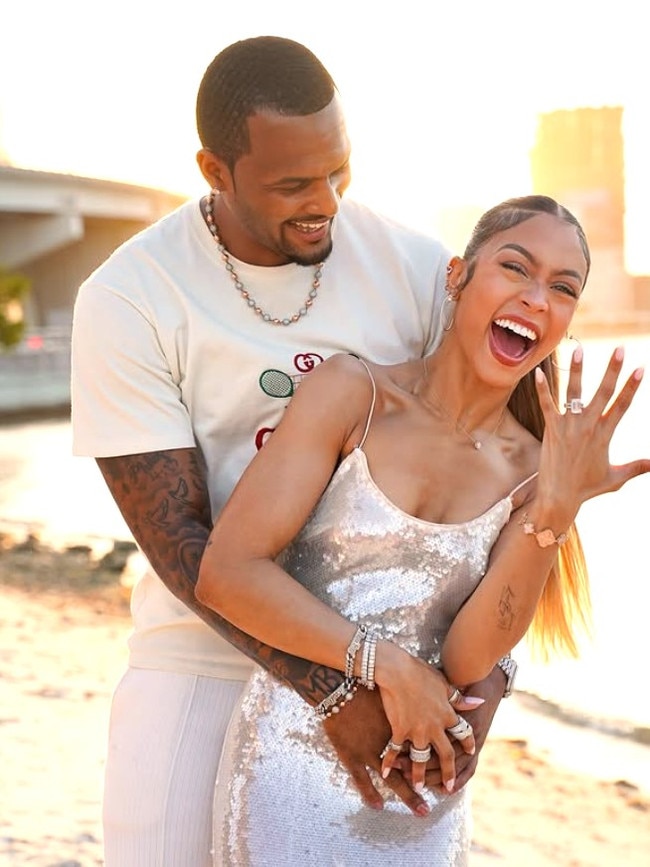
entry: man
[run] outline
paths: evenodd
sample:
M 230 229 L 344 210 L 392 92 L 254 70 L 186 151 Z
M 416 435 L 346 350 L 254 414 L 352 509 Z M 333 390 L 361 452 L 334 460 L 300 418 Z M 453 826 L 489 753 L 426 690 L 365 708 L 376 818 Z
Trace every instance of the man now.
M 198 604 L 194 595 L 198 567 L 212 523 L 248 462 L 269 436 L 302 377 L 331 353 L 349 350 L 387 364 L 427 350 L 436 342 L 448 254 L 438 243 L 341 199 L 350 179 L 350 149 L 339 99 L 331 77 L 313 54 L 294 41 L 263 36 L 229 45 L 208 67 L 198 93 L 199 166 L 212 192 L 200 201 L 188 203 L 122 246 L 81 287 L 76 305 L 73 335 L 73 425 L 75 454 L 94 456 L 118 505 L 151 566 L 133 592 L 129 666 L 113 701 L 104 805 L 106 866 L 210 865 L 211 803 L 221 743 L 233 707 L 255 662 L 292 685 L 305 700 L 315 705 L 339 685 L 343 675 L 261 646 Z M 378 696 L 362 689 L 353 706 L 327 720 L 328 733 L 367 803 L 382 808 L 366 767 L 378 768 L 388 729 Z M 476 693 L 490 699 L 472 719 L 481 745 L 505 684 L 499 670 Z M 416 813 L 427 807 L 397 771 L 387 781 Z M 458 786 L 471 776 L 476 762 L 457 754 Z M 429 782 L 439 782 L 433 765 Z

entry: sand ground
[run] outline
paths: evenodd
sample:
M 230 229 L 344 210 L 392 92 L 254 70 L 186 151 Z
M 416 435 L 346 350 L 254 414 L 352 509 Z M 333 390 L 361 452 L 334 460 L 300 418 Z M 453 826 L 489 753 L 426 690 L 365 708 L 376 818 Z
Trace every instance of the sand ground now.
M 117 602 L 102 586 L 79 594 L 60 580 L 61 559 L 25 551 L 22 559 L 8 559 L 6 551 L 0 553 L 0 867 L 88 867 L 102 864 L 100 806 L 105 737 L 111 692 L 124 665 L 129 622 L 124 603 Z M 515 735 L 493 737 L 484 748 L 474 786 L 475 831 L 471 867 L 648 867 L 650 863 L 650 792 L 626 780 L 600 780 L 589 774 L 578 774 L 555 765 L 528 740 L 525 722 Z M 68 571 L 87 555 L 72 553 L 63 566 Z M 45 560 L 42 574 L 51 576 L 47 585 L 39 579 L 33 564 Z

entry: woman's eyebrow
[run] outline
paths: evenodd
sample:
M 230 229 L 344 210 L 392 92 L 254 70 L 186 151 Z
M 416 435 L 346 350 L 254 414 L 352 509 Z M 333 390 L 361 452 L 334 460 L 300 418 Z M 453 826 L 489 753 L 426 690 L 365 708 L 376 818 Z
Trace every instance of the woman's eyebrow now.
M 511 249 L 518 252 L 528 260 L 532 264 L 537 264 L 537 260 L 525 247 L 513 242 L 505 244 L 499 248 L 498 253 L 506 249 Z M 572 269 L 562 269 L 555 272 L 559 275 L 571 276 L 579 281 L 583 281 L 583 276 L 578 272 Z

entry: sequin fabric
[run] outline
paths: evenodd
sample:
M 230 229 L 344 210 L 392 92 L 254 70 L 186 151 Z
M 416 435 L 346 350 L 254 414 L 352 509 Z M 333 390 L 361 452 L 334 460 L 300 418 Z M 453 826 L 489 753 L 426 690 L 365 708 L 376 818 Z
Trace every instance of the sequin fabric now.
M 429 865 L 459 867 L 467 864 L 471 830 L 470 797 L 467 786 L 454 796 L 425 792 L 432 813 L 424 818 L 416 817 L 376 778 L 386 800 L 383 812 L 365 807 L 345 770 L 338 762 L 318 718 L 294 692 L 260 671 L 252 676 L 231 721 L 224 748 L 215 792 L 214 827 L 215 864 L 219 867 L 353 867 L 404 867 Z M 284 568 L 313 593 L 352 621 L 373 625 L 382 637 L 396 642 L 410 652 L 437 665 L 444 637 L 457 611 L 481 579 L 487 567 L 489 552 L 512 511 L 509 496 L 476 518 L 462 524 L 438 525 L 411 517 L 390 502 L 372 480 L 363 450 L 357 447 L 343 460 L 302 532 L 279 559 Z M 353 713 L 354 701 L 346 712 Z

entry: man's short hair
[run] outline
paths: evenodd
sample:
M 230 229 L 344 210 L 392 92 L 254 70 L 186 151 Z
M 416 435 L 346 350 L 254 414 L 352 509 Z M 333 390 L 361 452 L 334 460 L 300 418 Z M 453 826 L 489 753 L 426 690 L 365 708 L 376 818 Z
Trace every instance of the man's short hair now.
M 282 37 L 262 36 L 239 41 L 230 45 L 218 54 L 207 68 L 199 88 L 196 107 L 197 130 L 202 145 L 227 162 L 231 170 L 239 158 L 250 150 L 247 120 L 251 116 L 262 109 L 289 116 L 302 116 L 318 112 L 329 104 L 334 96 L 336 87 L 329 73 L 315 55 L 300 43 Z

